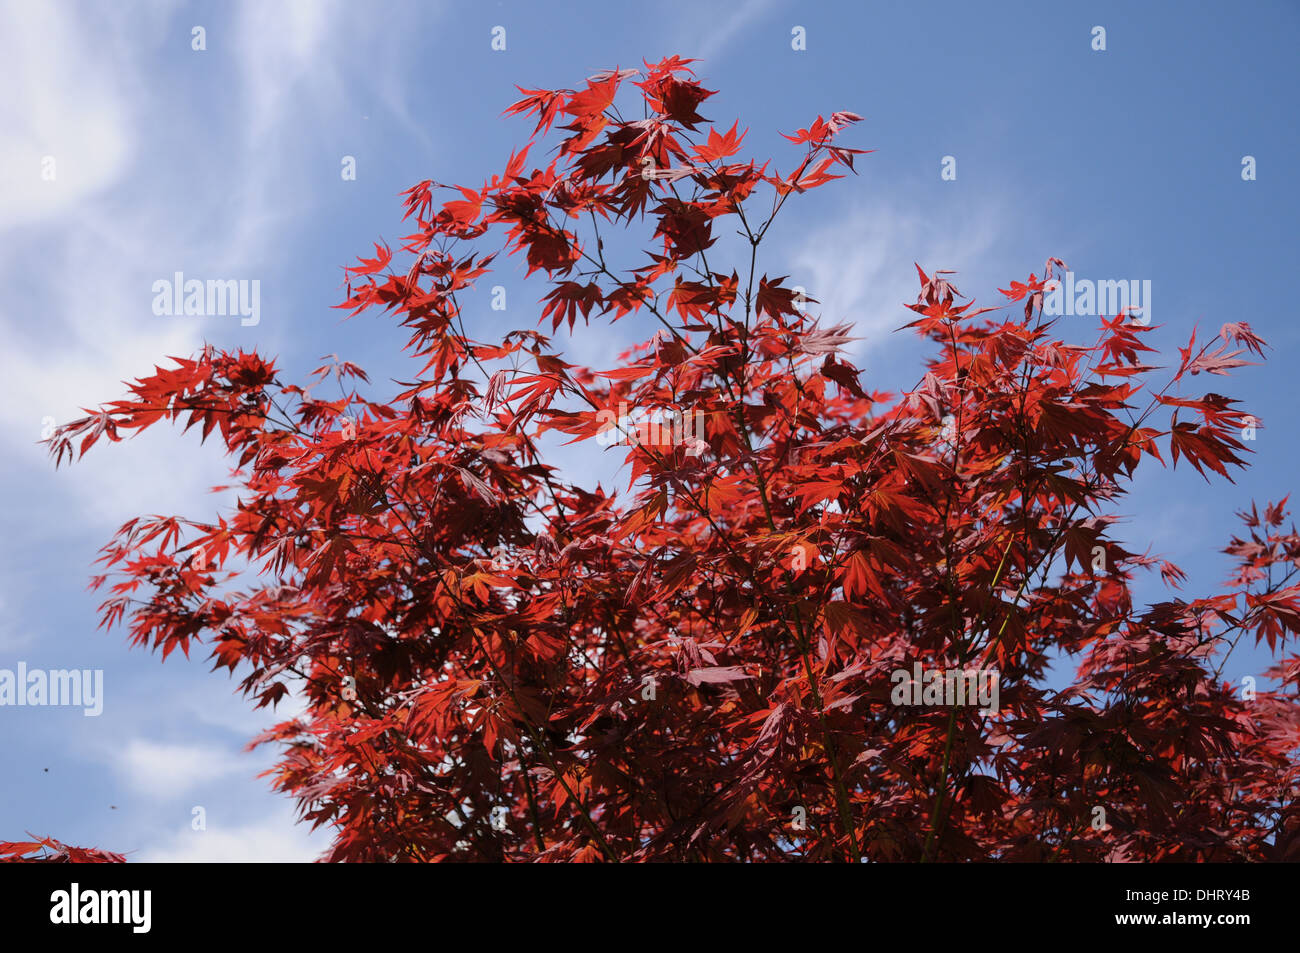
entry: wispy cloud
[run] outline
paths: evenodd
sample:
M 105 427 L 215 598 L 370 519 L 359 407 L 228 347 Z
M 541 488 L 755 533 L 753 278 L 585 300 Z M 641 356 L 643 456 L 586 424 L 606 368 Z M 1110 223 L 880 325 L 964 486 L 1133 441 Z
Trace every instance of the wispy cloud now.
M 892 198 L 862 200 L 841 217 L 811 231 L 781 257 L 788 262 L 791 275 L 787 285 L 801 285 L 817 303 L 808 307 L 812 313 L 822 315 L 824 325 L 852 322 L 861 341 L 854 343 L 852 354 L 860 358 L 879 353 L 893 342 L 889 333 L 915 317 L 903 305 L 916 300 L 918 285 L 914 262 L 929 270 L 950 269 L 959 271 L 957 286 L 968 295 L 973 292 L 960 281 L 960 274 L 978 273 L 997 239 L 1001 216 L 993 202 L 963 217 L 938 219 Z
M 210 814 L 206 819 L 206 829 L 197 831 L 188 826 L 176 831 L 160 843 L 143 848 L 130 859 L 150 863 L 277 863 L 310 862 L 316 860 L 328 846 L 324 830 L 310 834 L 305 825 L 294 826 L 292 813 L 286 810 L 264 820 L 227 828 L 218 814 Z
M 291 178 L 294 162 L 267 162 L 268 138 L 305 154 L 320 145 L 310 138 L 349 95 L 366 100 L 365 85 L 344 83 L 336 58 L 359 29 L 336 3 L 244 4 L 206 13 L 208 52 L 190 51 L 190 28 L 170 2 L 135 5 L 126 10 L 0 2 L 0 52 L 20 86 L 0 98 L 8 145 L 0 154 L 0 277 L 11 290 L 0 302 L 0 349 L 7 355 L 0 381 L 0 438 L 5 442 L 8 490 L 34 502 L 6 512 L 5 535 L 14 572 L 26 572 L 18 554 L 57 552 L 67 571 L 42 593 L 80 589 L 104 529 L 136 514 L 163 512 L 205 517 L 221 504 L 205 491 L 228 474 L 218 448 L 164 429 L 133 438 L 128 453 L 102 447 L 55 478 L 40 439 L 45 417 L 61 423 L 123 393 L 123 380 L 147 373 L 167 355 L 192 353 L 205 338 L 227 346 L 249 346 L 254 336 L 215 320 L 159 317 L 152 313 L 152 282 L 180 269 L 201 278 L 253 276 L 248 270 L 286 268 L 294 246 L 285 237 L 302 224 L 291 213 L 318 200 L 307 185 Z M 246 718 L 250 705 L 214 674 L 215 691 L 199 711 L 176 691 L 151 697 L 151 718 L 166 710 L 170 734 L 156 741 L 119 706 L 111 723 L 116 740 L 90 725 L 66 747 L 82 754 L 89 777 L 106 774 L 125 789 L 118 822 L 150 830 L 158 819 L 147 813 L 161 800 L 200 791 L 242 826 L 224 830 L 216 819 L 194 844 L 178 837 L 159 846 L 157 858 L 311 860 L 318 852 L 285 811 L 285 801 L 253 777 L 267 761 L 212 742 L 213 725 L 232 730 L 266 726 L 288 712 Z M 13 653 L 40 637 L 52 651 L 85 636 L 20 617 L 0 627 L 0 650 Z M 236 70 L 227 108 L 194 109 L 184 78 L 197 66 L 210 95 L 222 71 Z M 376 95 L 379 108 L 406 109 L 392 74 L 406 63 L 398 55 L 375 69 L 386 85 Z M 53 181 L 41 179 L 43 155 L 55 158 Z
M 714 64 L 723 57 L 729 46 L 749 27 L 778 6 L 777 0 L 744 0 L 740 4 L 728 3 L 693 3 L 689 5 L 690 13 L 682 19 L 676 40 L 677 48 L 710 64 Z
M 0 152 L 0 224 L 12 227 L 71 212 L 83 201 L 115 181 L 131 157 L 130 112 L 123 93 L 128 79 L 115 69 L 113 47 L 102 42 L 102 36 L 84 28 L 83 18 L 69 7 L 56 4 L 27 4 L 18 0 L 0 5 L 0 53 L 11 88 L 0 99 L 0 120 L 5 128 L 6 149 Z M 46 157 L 53 157 L 55 181 L 40 177 Z

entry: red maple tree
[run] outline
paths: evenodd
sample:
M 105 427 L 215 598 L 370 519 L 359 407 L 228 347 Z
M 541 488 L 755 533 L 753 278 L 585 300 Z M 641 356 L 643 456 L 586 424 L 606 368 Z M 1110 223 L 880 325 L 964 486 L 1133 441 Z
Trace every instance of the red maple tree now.
M 237 467 L 238 507 L 215 523 L 160 517 L 128 521 L 102 557 L 114 576 L 102 624 L 128 623 L 132 643 L 169 653 L 201 641 L 261 707 L 301 691 L 309 710 L 255 740 L 281 746 L 274 786 L 296 798 L 304 819 L 334 830 L 329 861 L 546 860 L 1152 860 L 1297 859 L 1298 665 L 1287 643 L 1300 629 L 1300 541 L 1280 502 L 1243 515 L 1245 531 L 1226 548 L 1238 563 L 1221 594 L 1135 606 L 1130 588 L 1137 574 L 1155 570 L 1174 589 L 1184 576 L 1172 563 L 1126 550 L 1110 533 L 1137 466 L 1153 459 L 1229 479 L 1252 419 L 1219 394 L 1185 395 L 1198 373 L 1222 374 L 1264 345 L 1246 324 L 1227 324 L 1210 343 L 1190 342 L 1171 377 L 1155 381 L 1142 326 L 1125 314 L 1103 319 L 1095 345 L 1068 344 L 1041 305 L 1058 260 L 1008 290 L 1003 308 L 972 309 L 944 273 L 920 274 L 913 329 L 933 343 L 924 377 L 902 396 L 867 392 L 841 353 L 851 326 L 821 326 L 801 291 L 759 270 L 759 248 L 788 199 L 852 172 L 858 151 L 838 143 L 860 116 L 839 111 L 785 137 L 803 152 L 787 174 L 740 157 L 745 132 L 717 130 L 697 112 L 711 95 L 679 58 L 591 77 L 579 90 L 525 90 L 508 113 L 537 117 L 529 143 L 478 189 L 422 182 L 405 193 L 406 218 L 415 220 L 399 267 L 386 244 L 348 271 L 347 310 L 397 315 L 420 370 L 393 396 L 374 395 L 361 368 L 332 360 L 305 387 L 287 383 L 265 355 L 207 349 L 133 383 L 130 396 L 64 426 L 49 441 L 57 462 L 166 420 L 217 434 Z M 542 324 L 485 343 L 470 338 L 462 311 L 501 249 L 546 276 Z M 608 370 L 567 364 L 549 337 L 581 320 L 638 320 L 655 332 Z M 632 481 L 627 493 L 581 485 L 546 462 L 539 440 L 551 431 L 625 453 Z M 965 703 L 910 704 L 915 667 L 992 677 L 996 712 Z M 1268 642 L 1279 689 L 1243 695 L 1219 675 L 1229 649 L 1245 636 Z M 625 267 L 609 261 L 603 234 L 616 228 L 649 246 Z M 720 229 L 738 229 L 748 248 L 733 269 L 710 257 Z M 1079 667 L 1064 691 L 1045 687 L 1048 662 L 1065 654 Z M 528 160 L 543 142 L 557 146 L 543 169 Z M 341 384 L 337 400 L 312 393 L 331 376 Z

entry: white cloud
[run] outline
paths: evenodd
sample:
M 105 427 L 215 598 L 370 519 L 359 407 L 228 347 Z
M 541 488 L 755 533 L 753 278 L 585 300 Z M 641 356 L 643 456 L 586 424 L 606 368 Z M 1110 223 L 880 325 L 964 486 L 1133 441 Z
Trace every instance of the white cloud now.
M 210 746 L 162 743 L 136 738 L 127 743 L 123 752 L 113 755 L 113 765 L 124 783 L 136 792 L 161 799 L 182 794 L 204 784 L 235 774 L 252 772 L 255 765 L 253 761 Z
M 6 148 L 0 155 L 0 221 L 10 227 L 73 211 L 80 203 L 116 180 L 131 156 L 128 110 L 122 95 L 122 75 L 111 68 L 110 55 L 91 31 L 85 30 L 73 8 L 57 4 L 30 4 L 15 0 L 0 7 L 0 57 L 6 65 L 6 95 L 0 98 L 0 122 L 5 130 Z M 42 180 L 42 161 L 47 155 L 54 158 L 55 181 Z
M 405 98 L 419 67 L 416 31 L 392 31 L 393 18 L 429 17 L 429 8 L 400 6 L 361 21 L 335 0 L 266 4 L 255 0 L 206 16 L 208 52 L 190 52 L 190 22 L 170 0 L 135 4 L 123 9 L 0 1 L 0 52 L 13 77 L 0 97 L 6 144 L 0 154 L 0 275 L 11 292 L 0 300 L 0 349 L 6 356 L 0 383 L 0 429 L 12 493 L 24 495 L 7 515 L 6 536 L 14 562 L 53 552 L 70 581 L 40 584 L 39 598 L 81 587 L 105 527 L 145 512 L 208 516 L 222 504 L 205 489 L 226 479 L 226 464 L 214 439 L 197 451 L 197 432 L 159 427 L 118 448 L 98 444 L 86 459 L 56 474 L 39 440 L 44 417 L 66 422 L 86 408 L 124 396 L 123 380 L 146 374 L 167 355 L 193 353 L 205 336 L 222 346 L 266 346 L 283 330 L 268 322 L 255 333 L 241 333 L 236 319 L 176 319 L 152 315 L 152 282 L 180 269 L 203 278 L 258 276 L 290 263 L 296 246 L 286 241 L 319 197 L 294 176 L 350 118 L 388 110 L 419 144 L 432 147 L 428 131 L 416 127 Z M 151 833 L 131 859 L 192 861 L 313 860 L 328 846 L 329 831 L 309 832 L 255 774 L 270 763 L 270 748 L 251 756 L 212 742 L 214 725 L 239 734 L 239 741 L 302 710 L 301 699 L 257 712 L 216 672 L 200 691 L 158 690 L 119 707 L 115 745 L 85 729 L 67 746 L 109 771 L 128 794 L 115 818 L 159 832 L 157 809 L 169 798 L 195 794 L 227 806 L 208 816 L 208 830 Z M 44 636 L 40 626 L 24 626 L 18 590 L 0 596 L 0 651 L 13 652 Z M 173 731 L 164 742 L 145 737 L 161 715 Z M 56 179 L 41 181 L 41 156 L 55 156 Z M 208 71 L 199 87 L 186 84 L 191 69 Z
M 301 142 L 288 131 L 307 105 L 306 123 L 334 116 L 350 95 L 337 63 L 358 29 L 339 4 L 302 1 L 284 4 L 245 3 L 235 10 L 229 31 L 209 22 L 207 53 L 189 51 L 189 25 L 174 22 L 167 4 L 135 8 L 129 31 L 112 18 L 62 14 L 57 6 L 9 5 L 3 9 L 12 29 L 0 32 L 0 56 L 17 65 L 23 89 L 0 98 L 3 120 L 17 142 L 0 161 L 4 213 L 0 218 L 0 269 L 18 291 L 0 302 L 0 348 L 9 357 L 0 387 L 0 436 L 10 448 L 15 473 L 46 480 L 52 465 L 39 440 L 46 417 L 62 424 L 89 408 L 125 396 L 122 380 L 146 373 L 168 355 L 189 355 L 207 338 L 225 346 L 248 343 L 231 318 L 164 318 L 152 314 L 152 282 L 199 264 L 207 277 L 249 277 L 274 267 L 283 229 L 292 227 L 295 208 L 312 200 L 305 189 L 286 189 L 280 165 L 265 160 L 266 136 Z M 102 446 L 59 478 L 48 504 L 79 509 L 92 525 L 114 525 L 139 512 L 209 513 L 216 504 L 202 497 L 207 486 L 227 481 L 217 442 L 196 452 L 196 440 L 162 428 L 133 440 L 128 453 Z M 228 43 L 238 68 L 241 124 L 225 139 L 235 147 L 217 154 L 205 145 L 214 135 L 192 109 L 177 109 L 177 88 L 147 78 L 149 46 L 164 41 L 180 47 L 182 57 L 212 56 Z M 410 122 L 395 76 L 402 59 L 393 55 L 376 72 L 379 99 L 404 122 Z M 52 184 L 39 180 L 39 157 L 47 152 L 56 154 L 58 177 Z M 166 139 L 159 137 L 156 116 L 172 117 Z M 13 226 L 25 223 L 39 228 L 19 233 Z M 379 31 L 379 22 L 359 29 Z
M 17 65 L 24 87 L 0 98 L 3 120 L 18 142 L 0 166 L 0 181 L 7 182 L 0 228 L 0 260 L 14 293 L 0 302 L 0 348 L 9 357 L 0 387 L 0 430 L 16 470 L 34 476 L 51 470 L 44 448 L 37 446 L 45 417 L 61 422 L 80 415 L 81 409 L 123 396 L 122 378 L 145 372 L 164 355 L 190 353 L 199 343 L 200 327 L 153 316 L 149 286 L 169 252 L 183 253 L 175 239 L 175 205 L 167 194 L 144 204 L 123 191 L 127 175 L 150 159 L 141 153 L 142 118 L 159 113 L 161 89 L 141 76 L 139 40 L 89 11 L 73 15 L 57 5 L 14 4 L 3 11 L 13 29 L 0 30 L 0 57 Z M 211 463 L 162 451 L 152 459 L 98 461 L 62 481 L 50 500 L 80 508 L 92 522 L 116 517 L 114 503 L 171 501 L 182 488 L 190 496 L 221 473 Z M 137 8 L 135 18 L 142 32 L 155 37 L 168 20 L 167 7 Z M 39 154 L 54 154 L 58 173 L 53 183 L 39 180 Z
M 404 124 L 412 124 L 402 94 L 407 39 L 383 40 L 389 24 L 381 17 L 359 23 L 337 1 L 297 0 L 285 4 L 243 3 L 235 11 L 229 31 L 210 22 L 207 53 L 189 51 L 189 32 L 165 2 L 134 8 L 128 30 L 114 16 L 72 15 L 56 5 L 8 4 L 1 8 L 8 29 L 0 29 L 0 53 L 21 85 L 0 98 L 9 147 L 0 158 L 0 270 L 15 293 L 0 300 L 0 348 L 8 357 L 0 385 L 0 435 L 29 474 L 51 469 L 39 439 L 45 417 L 62 423 L 88 408 L 123 396 L 122 379 L 146 373 L 166 355 L 190 355 L 205 337 L 225 346 L 275 338 L 275 328 L 241 335 L 232 318 L 164 318 L 152 314 L 152 281 L 198 266 L 206 277 L 250 277 L 276 266 L 284 230 L 297 226 L 293 215 L 313 198 L 305 188 L 286 188 L 286 169 L 266 159 L 267 136 L 303 147 L 304 135 L 351 107 L 350 98 L 376 98 Z M 133 444 L 130 454 L 99 454 L 61 482 L 93 516 L 120 523 L 123 512 L 170 507 L 225 479 L 215 448 L 200 455 L 173 434 L 148 435 Z M 227 43 L 238 70 L 238 125 L 217 136 L 205 117 L 178 105 L 179 89 L 149 76 L 159 65 L 146 57 L 164 39 L 185 56 L 212 58 Z M 390 54 L 373 66 L 360 62 L 369 36 L 390 46 Z M 373 91 L 345 81 L 341 59 L 357 60 Z M 40 181 L 40 156 L 52 152 L 58 162 L 56 182 Z M 157 128 L 159 116 L 169 117 L 165 135 Z M 207 143 L 234 143 L 216 153 Z
M 916 300 L 919 285 L 914 263 L 928 270 L 949 269 L 959 272 L 953 281 L 964 294 L 987 298 L 990 291 L 1000 300 L 983 300 L 984 305 L 1002 303 L 995 289 L 971 289 L 961 277 L 976 272 L 998 237 L 999 216 L 995 206 L 983 207 L 964 216 L 928 217 L 919 211 L 905 209 L 898 200 L 874 199 L 856 205 L 842 217 L 812 231 L 798 246 L 781 258 L 790 265 L 787 286 L 801 285 L 817 303 L 808 307 L 811 313 L 821 315 L 823 327 L 851 321 L 860 340 L 850 345 L 850 359 L 878 352 L 890 342 L 890 332 L 916 317 L 903 306 Z
M 328 46 L 332 23 L 337 34 L 339 26 L 352 18 L 335 0 L 287 0 L 273 4 L 255 2 L 242 4 L 239 9 L 237 31 L 232 41 L 238 54 L 245 101 L 251 106 L 248 134 L 251 138 L 264 137 L 285 111 L 287 98 L 301 85 L 303 93 L 337 100 L 341 95 L 338 74 L 331 67 Z
M 294 824 L 291 812 L 284 811 L 264 820 L 230 828 L 223 827 L 219 816 L 209 813 L 206 819 L 207 829 L 194 831 L 188 826 L 179 830 L 162 843 L 146 847 L 131 855 L 130 860 L 151 863 L 303 863 L 315 861 L 328 847 L 329 835 L 326 827 L 310 833 L 306 824 Z

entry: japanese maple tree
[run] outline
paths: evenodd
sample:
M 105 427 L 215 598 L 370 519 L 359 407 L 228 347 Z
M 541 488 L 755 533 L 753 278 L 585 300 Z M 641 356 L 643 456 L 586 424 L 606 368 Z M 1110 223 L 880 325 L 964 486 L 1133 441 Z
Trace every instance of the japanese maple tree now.
M 1300 851 L 1296 766 L 1300 542 L 1282 501 L 1251 509 L 1226 551 L 1237 563 L 1220 594 L 1179 598 L 1180 569 L 1112 538 L 1119 507 L 1139 465 L 1189 465 L 1216 480 L 1245 465 L 1242 430 L 1258 424 L 1230 399 L 1194 387 L 1265 348 L 1247 324 L 1228 324 L 1208 342 L 1193 338 L 1167 372 L 1149 365 L 1148 328 L 1125 313 L 1102 319 L 1094 345 L 1071 344 L 1042 304 L 1060 260 L 1006 290 L 1002 308 L 974 308 L 942 271 L 920 277 L 911 327 L 933 350 L 913 389 L 897 396 L 868 390 L 842 354 L 853 325 L 821 323 L 814 300 L 762 267 L 761 245 L 790 199 L 851 173 L 861 151 L 842 143 L 859 116 L 839 111 L 785 137 L 797 152 L 786 172 L 741 156 L 748 134 L 700 116 L 711 93 L 679 58 L 593 76 L 575 90 L 527 90 L 506 112 L 536 119 L 529 141 L 474 188 L 420 182 L 404 194 L 413 234 L 348 268 L 347 311 L 391 315 L 409 330 L 410 380 L 385 394 L 354 364 L 331 359 L 303 384 L 286 382 L 268 355 L 205 349 L 135 381 L 128 396 L 64 426 L 49 440 L 56 463 L 164 421 L 219 437 L 237 469 L 238 505 L 212 522 L 171 517 L 131 519 L 105 550 L 103 625 L 128 625 L 131 643 L 171 653 L 202 643 L 261 708 L 299 692 L 308 710 L 254 740 L 280 746 L 274 786 L 297 799 L 304 820 L 333 830 L 329 861 L 1112 860 L 1296 859 Z M 544 279 L 539 325 L 476 341 L 463 317 L 501 251 Z M 893 673 L 914 666 L 996 673 L 999 706 L 895 704 Z M 637 321 L 641 343 L 608 369 L 566 363 L 561 345 L 596 321 Z M 629 489 L 594 486 L 546 461 L 557 437 L 626 457 Z M 1248 696 L 1220 675 L 1229 650 L 1244 638 L 1268 643 L 1278 689 Z M 1172 590 L 1168 601 L 1137 606 L 1130 591 L 1139 574 L 1155 571 Z M 714 244 L 726 229 L 741 235 L 742 258 L 722 265 Z M 1065 690 L 1046 687 L 1048 663 L 1063 659 L 1078 669 Z M 661 415 L 671 426 L 632 424 L 622 408 Z M 613 250 L 630 244 L 642 253 L 618 263 Z M 23 857 L 32 842 L 0 848 Z

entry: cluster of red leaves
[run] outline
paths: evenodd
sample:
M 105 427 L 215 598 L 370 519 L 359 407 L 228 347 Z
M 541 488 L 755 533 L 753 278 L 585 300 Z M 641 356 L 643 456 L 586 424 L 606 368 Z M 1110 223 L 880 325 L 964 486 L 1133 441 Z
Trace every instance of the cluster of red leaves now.
M 387 245 L 348 271 L 347 310 L 394 312 L 421 370 L 388 402 L 371 402 L 342 381 L 367 378 L 349 363 L 325 364 L 307 388 L 285 383 L 263 356 L 207 352 L 136 382 L 130 397 L 63 427 L 51 440 L 56 459 L 168 419 L 218 433 L 238 467 L 239 506 L 216 524 L 158 517 L 126 523 L 103 557 L 119 577 L 103 607 L 105 625 L 128 622 L 133 642 L 169 653 L 201 641 L 262 706 L 301 691 L 309 711 L 256 739 L 283 746 L 275 781 L 311 823 L 334 829 L 330 860 L 1195 860 L 1297 858 L 1298 662 L 1290 655 L 1269 673 L 1282 687 L 1246 701 L 1218 676 L 1229 645 L 1249 634 L 1281 653 L 1300 629 L 1300 538 L 1275 504 L 1227 549 L 1241 564 L 1222 595 L 1135 607 L 1129 583 L 1146 569 L 1177 585 L 1177 566 L 1128 551 L 1110 536 L 1116 504 L 1143 458 L 1180 460 L 1221 477 L 1242 464 L 1238 431 L 1251 421 L 1224 396 L 1175 396 L 1187 374 L 1224 372 L 1235 354 L 1189 346 L 1173 379 L 1151 390 L 1142 327 L 1115 315 L 1092 348 L 1064 343 L 1041 308 L 1047 272 L 1005 292 L 1025 308 L 972 310 L 943 272 L 921 276 L 914 325 L 936 348 L 923 379 L 902 397 L 864 391 L 856 368 L 838 358 L 848 326 L 820 327 L 795 289 L 756 270 L 760 242 L 790 195 L 827 184 L 859 154 L 836 141 L 860 117 L 840 111 L 786 137 L 804 152 L 786 176 L 739 157 L 745 133 L 699 132 L 707 92 L 678 58 L 591 77 L 580 90 L 528 90 L 507 112 L 538 117 L 531 141 L 478 189 L 421 182 L 406 193 L 408 267 L 396 269 Z M 595 370 L 566 363 L 539 330 L 516 330 L 489 344 L 468 337 L 460 308 L 502 247 L 548 279 L 542 316 L 552 327 L 633 315 L 657 330 L 616 369 Z M 621 406 L 702 415 L 704 448 L 669 441 L 620 444 L 632 477 L 627 496 L 572 484 L 541 458 L 538 439 L 549 430 L 590 441 Z M 894 706 L 890 673 L 918 661 L 928 668 L 995 668 L 1000 674 L 1000 711 Z M 643 260 L 623 269 L 608 263 L 600 229 L 650 227 Z M 714 267 L 709 253 L 724 226 L 748 240 L 742 271 Z M 1042 684 L 1054 653 L 1078 659 L 1075 683 L 1058 693 Z M 1263 344 L 1245 325 L 1225 325 L 1219 339 L 1260 352 Z M 530 150 L 557 135 L 549 165 L 529 169 Z M 333 372 L 338 400 L 311 394 Z M 634 87 L 635 111 L 614 105 Z
M 0 842 L 0 862 L 45 863 L 125 863 L 124 855 L 93 848 L 80 848 L 66 845 L 52 838 L 42 838 L 34 841 L 22 842 Z

